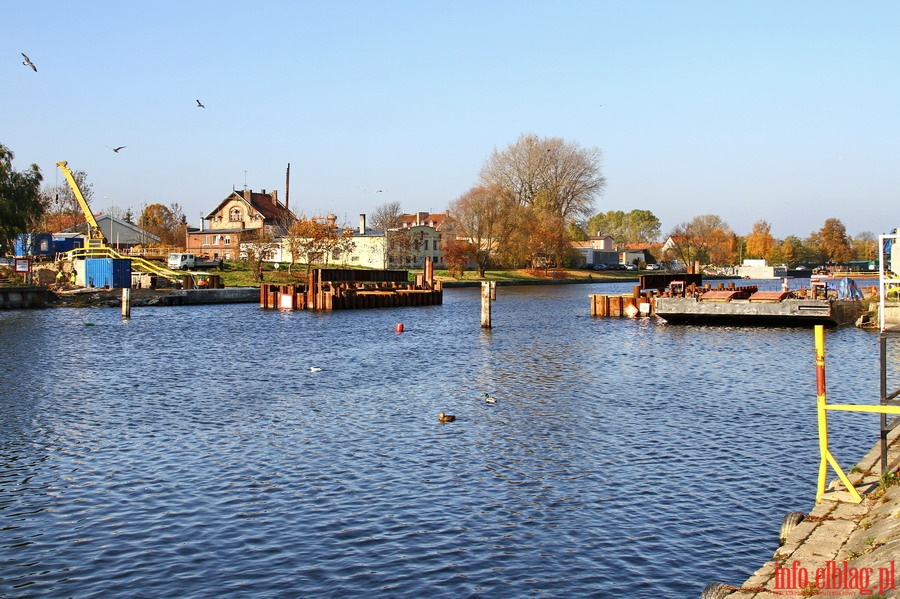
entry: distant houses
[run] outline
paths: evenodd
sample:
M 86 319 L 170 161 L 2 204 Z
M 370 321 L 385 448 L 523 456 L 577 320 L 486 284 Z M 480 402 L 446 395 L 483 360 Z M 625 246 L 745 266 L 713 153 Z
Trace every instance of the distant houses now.
M 266 253 L 265 262 L 283 262 L 304 263 L 300 256 L 291 257 L 291 244 L 288 238 L 291 225 L 297 218 L 277 196 L 277 192 L 247 190 L 233 191 L 203 217 L 200 228 L 189 229 L 186 236 L 185 251 L 214 259 L 234 260 L 244 257 L 245 253 L 241 251 L 242 244 L 258 243 L 261 237 L 274 240 L 272 249 Z M 315 257 L 317 262 L 346 266 L 355 266 L 379 269 L 398 268 L 420 268 L 428 257 L 439 267 L 443 266 L 442 243 L 451 221 L 447 214 L 417 213 L 400 215 L 400 226 L 385 231 L 367 228 L 365 213 L 361 214 L 358 228 L 351 229 L 337 225 L 337 216 L 331 215 L 315 218 L 342 235 L 351 237 L 353 243 L 345 244 L 344 249 Z
M 263 190 L 256 192 L 247 189 L 240 191 L 234 190 L 213 209 L 203 217 L 200 229 L 188 229 L 185 246 L 187 252 L 215 259 L 232 260 L 241 258 L 240 247 L 241 243 L 254 240 L 263 230 L 276 237 L 284 234 L 295 217 L 288 207 L 277 199 L 277 191 L 267 192 Z
M 445 214 L 435 214 L 423 212 L 412 214 L 402 214 L 399 227 L 384 230 L 367 228 L 366 214 L 360 214 L 359 227 L 352 231 L 352 247 L 347 251 L 329 257 L 329 262 L 346 266 L 356 266 L 380 269 L 411 268 L 422 268 L 426 258 L 430 258 L 437 268 L 444 268 L 442 245 L 446 235 L 450 234 L 452 220 Z M 282 261 L 286 257 L 282 246 Z
M 589 267 L 600 264 L 607 265 L 625 265 L 642 263 L 646 264 L 655 261 L 653 251 L 658 248 L 660 244 L 630 244 L 621 249 L 617 248 L 614 240 L 611 236 L 599 234 L 589 237 L 588 241 L 571 242 L 572 247 L 580 253 L 580 267 Z

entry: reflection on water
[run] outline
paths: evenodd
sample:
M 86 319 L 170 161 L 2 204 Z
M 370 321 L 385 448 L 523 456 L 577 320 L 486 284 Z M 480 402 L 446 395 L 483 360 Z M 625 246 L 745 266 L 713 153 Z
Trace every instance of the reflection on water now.
M 712 580 L 739 584 L 773 554 L 783 513 L 812 508 L 818 464 L 812 331 L 674 327 L 648 320 L 589 318 L 587 293 L 628 291 L 629 285 L 499 288 L 491 331 L 480 330 L 479 289 L 447 290 L 444 306 L 322 314 L 263 311 L 252 305 L 135 309 L 129 321 L 110 308 L 0 312 L 2 409 L 0 417 L 0 524 L 3 528 L 0 595 L 39 597 L 208 597 L 361 596 L 384 591 L 390 596 L 690 597 Z M 829 394 L 845 402 L 876 403 L 878 395 L 878 337 L 855 329 L 841 329 L 827 336 Z M 843 413 L 830 430 L 834 452 L 842 464 L 853 464 L 877 440 L 877 416 Z M 452 425 L 437 422 L 440 410 L 458 416 Z M 494 406 L 482 402 L 485 391 L 499 397 Z

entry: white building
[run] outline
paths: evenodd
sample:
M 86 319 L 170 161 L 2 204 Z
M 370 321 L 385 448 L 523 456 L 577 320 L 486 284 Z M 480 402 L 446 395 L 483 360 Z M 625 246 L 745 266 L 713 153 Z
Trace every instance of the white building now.
M 446 214 L 432 214 L 421 212 L 414 214 L 401 215 L 401 226 L 387 231 L 367 229 L 365 213 L 360 215 L 359 227 L 352 232 L 353 248 L 349 251 L 322 257 L 322 261 L 334 266 L 348 266 L 381 269 L 422 268 L 427 256 L 440 268 L 443 263 L 441 246 L 447 226 L 450 221 Z M 277 262 L 291 262 L 289 245 L 283 238 L 277 249 L 268 261 Z M 295 263 L 301 263 L 299 256 Z

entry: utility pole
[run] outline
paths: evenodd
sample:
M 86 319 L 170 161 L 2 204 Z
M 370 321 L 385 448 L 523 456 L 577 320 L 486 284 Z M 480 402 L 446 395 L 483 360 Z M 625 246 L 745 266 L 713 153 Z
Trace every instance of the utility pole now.
M 286 172 L 285 195 L 285 207 L 289 209 L 290 180 L 290 164 L 288 162 Z

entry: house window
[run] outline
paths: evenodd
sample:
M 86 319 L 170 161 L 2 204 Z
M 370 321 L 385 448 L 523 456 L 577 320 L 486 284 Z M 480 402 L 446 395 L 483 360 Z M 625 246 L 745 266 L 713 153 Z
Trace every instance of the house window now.
M 230 237 L 231 236 L 224 236 L 224 243 L 225 245 L 229 245 L 231 244 Z
M 243 221 L 243 216 L 242 212 L 240 208 L 234 207 L 229 212 L 229 220 L 232 222 L 239 222 Z
M 429 248 L 429 242 L 426 238 L 423 243 L 424 244 L 423 247 L 424 250 L 428 250 Z

